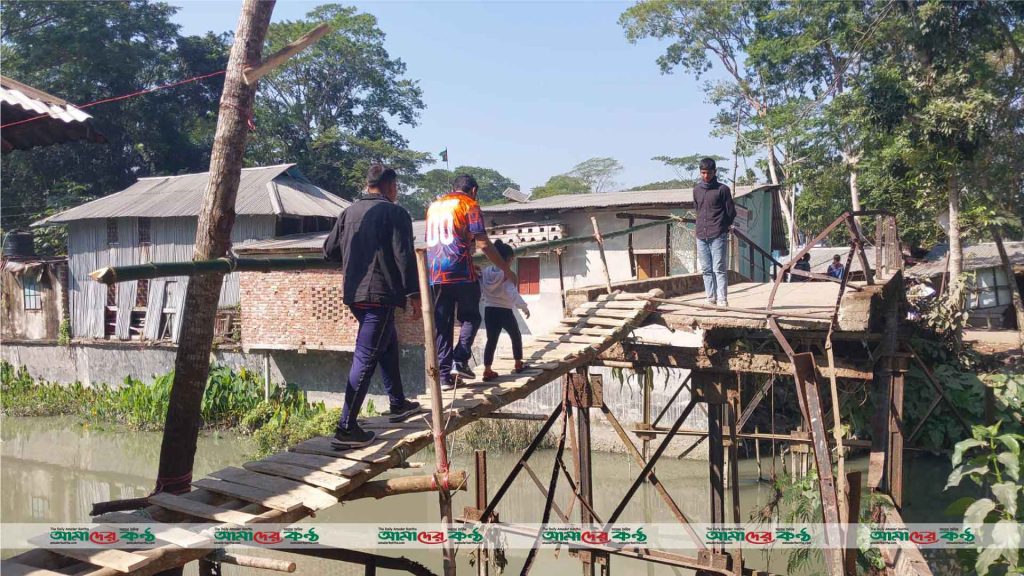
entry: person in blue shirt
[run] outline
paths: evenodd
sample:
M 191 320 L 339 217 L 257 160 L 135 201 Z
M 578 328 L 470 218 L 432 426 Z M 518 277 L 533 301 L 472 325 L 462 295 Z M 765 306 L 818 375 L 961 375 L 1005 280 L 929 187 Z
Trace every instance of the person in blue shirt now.
M 845 273 L 845 269 L 841 261 L 840 255 L 834 255 L 832 262 L 828 268 L 827 273 L 830 276 L 838 279 L 842 279 Z

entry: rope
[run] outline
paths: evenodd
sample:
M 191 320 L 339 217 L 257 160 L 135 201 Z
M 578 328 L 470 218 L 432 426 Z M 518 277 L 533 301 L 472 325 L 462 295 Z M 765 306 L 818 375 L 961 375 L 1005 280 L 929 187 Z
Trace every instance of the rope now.
M 79 105 L 67 104 L 79 109 L 83 109 L 98 105 L 127 99 L 189 83 L 195 82 L 216 76 L 226 74 L 226 70 L 222 70 L 211 73 L 193 77 L 171 83 L 150 88 L 118 96 L 103 99 Z M 50 113 L 45 113 L 40 115 L 1 125 L 0 129 L 7 128 L 38 120 L 43 118 L 50 117 Z

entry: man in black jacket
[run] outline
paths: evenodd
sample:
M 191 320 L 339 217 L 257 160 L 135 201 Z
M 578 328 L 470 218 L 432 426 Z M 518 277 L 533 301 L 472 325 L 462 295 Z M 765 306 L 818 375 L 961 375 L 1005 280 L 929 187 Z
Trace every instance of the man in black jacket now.
M 407 211 L 395 204 L 398 195 L 397 176 L 394 170 L 380 165 L 370 167 L 367 178 L 367 192 L 341 213 L 323 248 L 326 260 L 340 262 L 343 273 L 343 300 L 359 323 L 354 355 L 345 393 L 345 402 L 332 445 L 339 449 L 367 446 L 376 435 L 357 426 L 357 419 L 377 364 L 381 364 L 382 378 L 390 403 L 391 421 L 396 422 L 420 410 L 420 403 L 407 400 L 404 394 L 399 366 L 399 346 L 395 324 L 396 307 L 404 310 L 407 299 L 412 305 L 414 315 L 418 317 L 420 312 L 419 287 L 411 218 Z
M 696 227 L 697 249 L 703 276 L 707 302 L 712 305 L 727 306 L 727 277 L 726 258 L 729 232 L 736 216 L 736 212 L 730 190 L 727 186 L 718 182 L 715 160 L 705 157 L 699 164 L 701 180 L 693 190 L 694 201 L 696 208 Z

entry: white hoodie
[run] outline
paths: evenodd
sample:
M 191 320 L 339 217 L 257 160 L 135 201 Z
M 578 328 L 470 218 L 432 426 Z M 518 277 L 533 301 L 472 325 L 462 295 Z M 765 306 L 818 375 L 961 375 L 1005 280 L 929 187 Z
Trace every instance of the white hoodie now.
M 523 299 L 514 285 L 505 279 L 505 275 L 502 270 L 492 265 L 483 270 L 481 278 L 483 302 L 485 306 L 511 309 L 518 308 L 524 310 L 528 308 L 527 304 Z

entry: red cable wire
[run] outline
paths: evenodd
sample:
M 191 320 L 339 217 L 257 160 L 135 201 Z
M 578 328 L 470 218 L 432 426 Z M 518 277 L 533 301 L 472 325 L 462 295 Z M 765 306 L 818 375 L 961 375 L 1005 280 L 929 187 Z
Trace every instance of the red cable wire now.
M 169 88 L 225 74 L 227 70 L 222 70 L 215 72 L 190 78 L 168 84 L 142 90 L 123 95 L 99 100 L 80 105 L 70 105 L 79 109 L 83 109 L 97 105 L 126 99 Z M 46 117 L 50 117 L 49 113 L 40 114 L 40 115 L 1 125 L 0 129 L 11 127 L 37 120 Z

